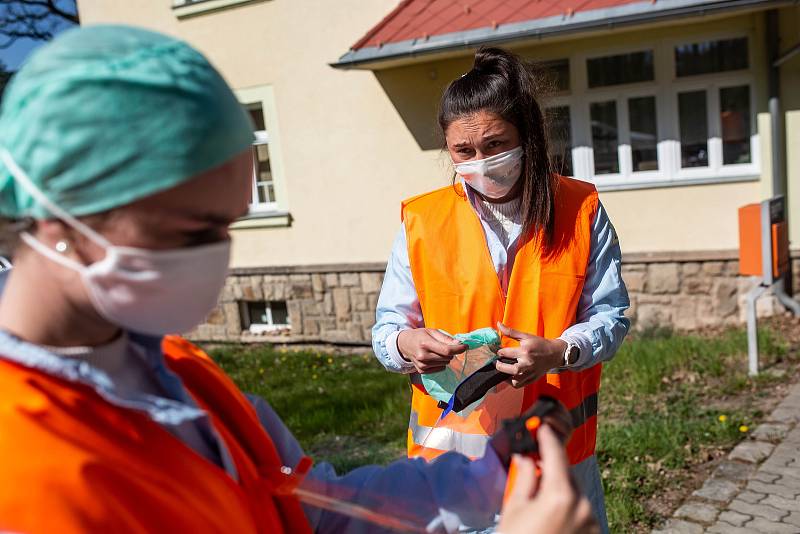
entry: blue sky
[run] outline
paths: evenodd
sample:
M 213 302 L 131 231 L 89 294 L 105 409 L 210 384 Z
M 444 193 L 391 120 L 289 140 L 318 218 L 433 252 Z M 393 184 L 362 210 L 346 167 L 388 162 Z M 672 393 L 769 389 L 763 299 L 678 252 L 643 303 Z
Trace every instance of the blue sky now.
M 18 39 L 13 45 L 6 49 L 0 49 L 0 59 L 11 71 L 16 71 L 25 60 L 31 52 L 44 43 L 40 41 L 34 41 L 27 39 Z M 66 22 L 60 26 L 60 31 L 71 26 Z M 0 14 L 5 8 L 3 5 L 0 5 Z
M 43 43 L 25 39 L 16 41 L 9 49 L 0 50 L 0 59 L 11 71 L 16 71 L 25 59 L 30 53 L 32 51 Z

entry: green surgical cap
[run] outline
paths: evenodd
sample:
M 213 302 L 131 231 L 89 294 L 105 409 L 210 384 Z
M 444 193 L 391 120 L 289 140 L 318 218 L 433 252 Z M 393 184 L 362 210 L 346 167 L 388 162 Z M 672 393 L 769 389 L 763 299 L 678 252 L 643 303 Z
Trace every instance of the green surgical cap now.
M 204 56 L 184 42 L 153 32 L 126 26 L 93 26 L 68 30 L 35 52 L 8 85 L 0 112 L 0 149 L 4 148 L 50 200 L 71 214 L 78 216 L 101 212 L 171 188 L 226 162 L 250 145 L 254 137 L 250 119 L 224 80 Z M 0 160 L 0 215 L 13 218 L 29 217 L 52 218 L 12 176 Z

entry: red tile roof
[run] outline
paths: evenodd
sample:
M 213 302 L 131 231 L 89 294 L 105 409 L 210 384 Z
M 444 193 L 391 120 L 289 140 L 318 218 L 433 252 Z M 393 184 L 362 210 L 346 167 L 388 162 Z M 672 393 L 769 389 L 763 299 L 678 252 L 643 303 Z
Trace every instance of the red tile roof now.
M 350 48 L 354 50 L 414 39 L 423 39 L 433 36 L 487 27 L 495 27 L 510 23 L 533 20 L 556 16 L 571 18 L 575 13 L 599 9 L 615 7 L 642 1 L 643 0 L 404 0 L 362 38 Z M 657 0 L 650 0 L 654 5 Z
M 558 35 L 575 35 L 583 32 L 609 28 L 613 29 L 669 21 L 674 23 L 681 18 L 713 16 L 737 12 L 764 10 L 779 5 L 793 5 L 800 0 L 402 0 L 400 4 L 335 62 L 330 65 L 336 68 L 355 68 L 378 69 L 407 62 L 422 61 L 434 54 L 472 49 L 487 43 L 498 44 L 542 39 Z

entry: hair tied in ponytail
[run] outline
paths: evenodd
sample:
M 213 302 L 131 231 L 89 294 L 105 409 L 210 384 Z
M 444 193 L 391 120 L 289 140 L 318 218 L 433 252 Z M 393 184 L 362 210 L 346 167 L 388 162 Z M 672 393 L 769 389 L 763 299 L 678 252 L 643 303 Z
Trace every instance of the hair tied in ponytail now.
M 500 48 L 482 47 L 475 54 L 472 69 L 450 83 L 440 101 L 438 120 L 442 133 L 445 137 L 449 126 L 453 122 L 480 112 L 494 113 L 517 128 L 524 155 L 522 176 L 521 207 L 524 232 L 543 230 L 547 242 L 553 237 L 554 229 L 555 190 L 558 180 L 551 170 L 544 114 L 538 100 L 540 81 L 536 68 L 515 54 Z

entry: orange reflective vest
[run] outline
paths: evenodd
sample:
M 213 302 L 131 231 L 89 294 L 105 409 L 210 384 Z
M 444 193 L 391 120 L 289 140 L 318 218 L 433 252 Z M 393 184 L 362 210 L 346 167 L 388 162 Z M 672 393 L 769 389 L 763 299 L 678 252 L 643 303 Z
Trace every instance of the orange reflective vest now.
M 168 366 L 179 375 L 196 402 L 210 414 L 214 427 L 227 445 L 238 472 L 238 482 L 218 466 L 205 459 L 144 414 L 109 404 L 87 385 L 69 382 L 0 358 L 0 530 L 29 533 L 126 532 L 229 532 L 246 533 L 311 532 L 297 499 L 278 495 L 278 485 L 286 479 L 280 475 L 281 459 L 250 404 L 233 383 L 201 350 L 179 337 L 167 337 L 162 343 Z
M 555 228 L 552 246 L 546 252 L 541 245 L 541 234 L 521 239 L 505 296 L 492 262 L 481 223 L 459 183 L 404 201 L 402 208 L 412 275 L 426 326 L 454 333 L 495 326 L 498 321 L 520 331 L 548 338 L 557 338 L 574 323 L 589 257 L 591 229 L 599 200 L 592 184 L 560 176 L 555 199 Z M 431 459 L 451 449 L 475 458 L 482 455 L 489 438 L 505 419 L 517 416 L 530 407 L 542 393 L 558 398 L 571 412 L 576 429 L 567 447 L 570 460 L 574 465 L 594 454 L 596 438 L 597 396 L 602 368 L 599 364 L 579 372 L 568 371 L 548 375 L 518 391 L 504 382 L 478 404 L 438 421 L 442 412 L 435 399 L 427 394 L 418 375 L 412 375 L 412 406 L 408 434 L 408 456 Z M 515 346 L 517 341 L 503 338 L 503 346 Z

